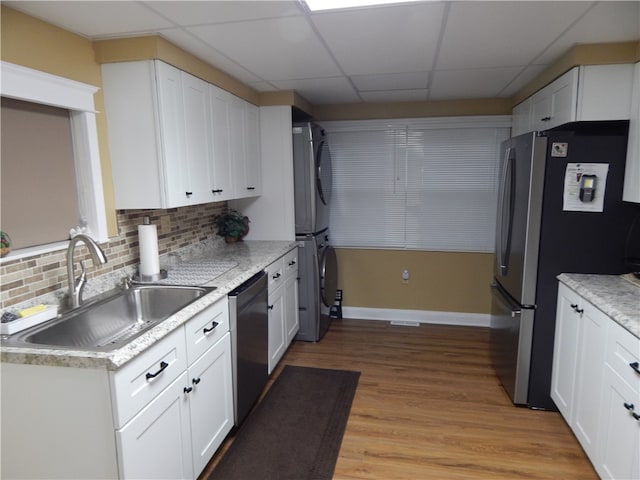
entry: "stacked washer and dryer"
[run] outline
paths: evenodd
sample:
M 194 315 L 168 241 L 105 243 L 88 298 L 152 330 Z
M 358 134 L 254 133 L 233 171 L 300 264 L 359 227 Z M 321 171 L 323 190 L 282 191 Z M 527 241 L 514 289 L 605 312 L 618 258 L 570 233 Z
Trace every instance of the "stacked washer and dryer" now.
M 299 250 L 299 312 L 300 328 L 295 340 L 318 342 L 329 328 L 331 320 L 329 310 L 334 301 L 337 287 L 337 264 L 335 251 L 330 243 L 329 230 L 329 212 L 332 178 L 329 146 L 323 129 L 314 123 L 307 122 L 293 124 L 294 191 L 295 197 L 295 229 Z

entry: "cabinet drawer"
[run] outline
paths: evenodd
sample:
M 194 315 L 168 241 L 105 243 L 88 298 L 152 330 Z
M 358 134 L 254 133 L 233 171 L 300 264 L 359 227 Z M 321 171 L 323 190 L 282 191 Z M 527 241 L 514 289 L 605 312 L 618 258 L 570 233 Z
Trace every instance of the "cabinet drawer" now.
M 212 346 L 229 331 L 229 316 L 228 301 L 225 297 L 190 319 L 185 325 L 185 329 L 187 348 L 187 359 L 189 365 L 202 355 L 206 350 Z
M 113 387 L 112 393 L 114 409 L 114 421 L 117 429 L 121 427 L 165 388 L 187 368 L 186 349 L 183 329 L 179 328 L 155 344 L 149 349 L 138 356 L 119 370 L 110 374 Z
M 283 282 L 284 278 L 284 265 L 283 256 L 281 258 L 269 265 L 265 270 L 268 276 L 268 286 L 269 292 L 271 292 L 278 288 Z
M 630 364 L 634 364 L 636 369 L 640 368 L 640 340 L 613 320 L 609 324 L 608 341 L 606 356 L 606 363 L 636 392 L 640 392 L 640 374 Z
M 298 254 L 297 247 L 283 257 L 283 266 L 285 274 L 285 278 L 288 279 L 292 276 L 297 276 L 298 268 Z

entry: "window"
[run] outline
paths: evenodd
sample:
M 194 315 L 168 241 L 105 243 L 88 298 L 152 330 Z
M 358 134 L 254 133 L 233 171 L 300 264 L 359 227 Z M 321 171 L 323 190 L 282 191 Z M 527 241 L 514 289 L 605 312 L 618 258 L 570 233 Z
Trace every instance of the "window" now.
M 72 226 L 83 225 L 91 236 L 100 243 L 108 240 L 98 145 L 93 95 L 97 91 L 96 87 L 6 62 L 0 62 L 2 81 L 0 85 L 0 94 L 5 98 L 59 108 L 68 112 L 72 146 L 75 177 L 74 187 L 77 192 L 77 202 L 76 221 Z M 62 242 L 46 243 L 12 252 L 6 259 L 14 259 L 60 249 L 66 247 L 66 240 Z M 28 185 L 22 185 L 23 190 L 28 190 Z
M 492 252 L 494 243 L 498 161 L 500 143 L 509 137 L 510 116 L 502 117 L 482 117 L 411 119 L 391 121 L 323 122 L 328 135 L 334 173 L 330 225 L 334 245 L 343 247 L 410 249 L 442 251 Z
M 66 109 L 6 98 L 2 98 L 0 123 L 2 152 L 1 174 L 0 227 L 11 236 L 13 250 L 66 240 L 69 236 L 69 230 L 77 226 L 80 218 L 77 199 L 76 183 L 69 113 Z

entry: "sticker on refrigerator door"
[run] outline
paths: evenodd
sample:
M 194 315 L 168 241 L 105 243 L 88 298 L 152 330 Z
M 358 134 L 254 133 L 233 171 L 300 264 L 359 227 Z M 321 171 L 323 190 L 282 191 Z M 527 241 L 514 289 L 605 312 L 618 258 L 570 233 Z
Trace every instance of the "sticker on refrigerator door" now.
M 567 157 L 568 149 L 568 143 L 562 142 L 553 142 L 551 148 L 551 157 Z
M 609 164 L 603 163 L 568 163 L 566 169 L 564 183 L 563 206 L 563 211 L 603 212 L 604 206 L 604 200 Z

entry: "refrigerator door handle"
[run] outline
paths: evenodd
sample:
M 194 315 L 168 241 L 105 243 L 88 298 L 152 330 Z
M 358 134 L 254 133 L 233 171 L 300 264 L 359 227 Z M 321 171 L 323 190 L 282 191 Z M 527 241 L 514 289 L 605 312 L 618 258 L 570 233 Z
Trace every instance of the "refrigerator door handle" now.
M 490 286 L 494 299 L 501 305 L 511 312 L 511 317 L 514 318 L 522 314 L 522 306 L 512 300 L 501 285 L 494 281 Z
M 499 205 L 499 209 L 500 215 L 498 220 L 499 228 L 497 239 L 498 251 L 496 257 L 501 275 L 507 275 L 508 271 L 512 236 L 514 208 L 515 199 L 513 193 L 513 189 L 515 177 L 515 157 L 512 153 L 514 148 L 510 147 L 506 150 L 504 163 L 503 174 L 501 179 Z

